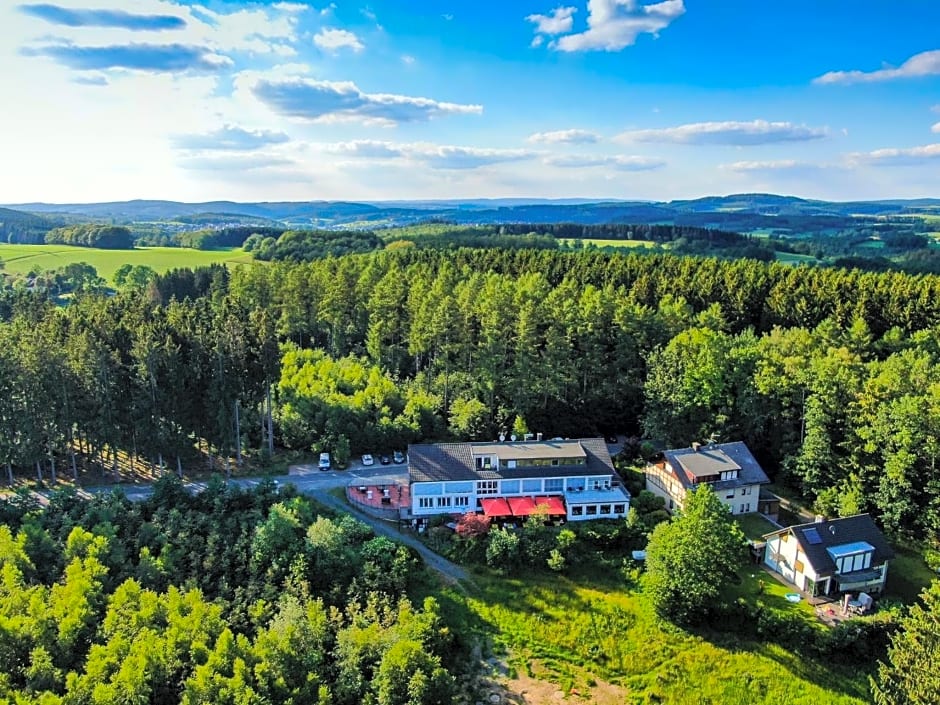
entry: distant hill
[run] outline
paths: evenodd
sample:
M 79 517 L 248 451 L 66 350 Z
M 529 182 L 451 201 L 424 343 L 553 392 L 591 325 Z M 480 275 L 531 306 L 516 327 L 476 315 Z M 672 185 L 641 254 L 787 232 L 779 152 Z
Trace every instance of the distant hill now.
M 0 207 L 0 243 L 42 243 L 46 233 L 62 224 L 61 219 L 48 218 L 17 210 Z
M 330 201 L 237 203 L 230 201 L 191 203 L 157 200 L 78 204 L 27 203 L 8 206 L 21 215 L 5 219 L 26 218 L 33 228 L 41 227 L 42 217 L 74 220 L 78 218 L 116 224 L 165 223 L 183 230 L 195 227 L 220 228 L 235 226 L 282 226 L 295 229 L 377 228 L 438 220 L 463 224 L 550 223 L 602 224 L 607 223 L 664 224 L 746 231 L 765 229 L 801 233 L 852 227 L 850 220 L 862 216 L 902 216 L 940 213 L 940 199 L 887 200 L 856 202 L 831 202 L 770 194 L 737 194 L 667 202 L 573 199 L 468 199 L 367 202 Z M 22 215 L 23 211 L 37 215 Z

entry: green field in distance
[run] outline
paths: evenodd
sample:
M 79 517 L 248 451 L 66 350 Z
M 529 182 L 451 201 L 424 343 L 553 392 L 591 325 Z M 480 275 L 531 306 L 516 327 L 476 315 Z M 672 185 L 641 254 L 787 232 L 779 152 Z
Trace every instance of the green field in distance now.
M 26 273 L 35 268 L 43 270 L 53 270 L 72 263 L 84 262 L 93 266 L 101 277 L 110 281 L 115 271 L 123 264 L 146 265 L 160 273 L 176 268 L 193 268 L 218 263 L 233 265 L 254 263 L 252 257 L 240 248 L 225 248 L 213 250 L 198 250 L 182 248 L 152 247 L 141 247 L 130 250 L 114 250 L 58 245 L 2 244 L 0 248 L 0 257 L 6 271 L 13 273 Z

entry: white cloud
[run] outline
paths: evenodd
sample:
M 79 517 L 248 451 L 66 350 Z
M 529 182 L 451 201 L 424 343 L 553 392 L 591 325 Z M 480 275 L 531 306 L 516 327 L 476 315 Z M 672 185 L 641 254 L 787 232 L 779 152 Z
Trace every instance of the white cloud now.
M 335 53 L 339 50 L 345 48 L 357 52 L 362 51 L 365 47 L 357 35 L 351 31 L 332 28 L 323 28 L 314 37 L 314 43 L 320 49 L 328 52 Z
M 771 122 L 763 120 L 756 120 L 747 122 L 735 121 L 693 123 L 667 128 L 634 130 L 625 132 L 616 137 L 617 141 L 632 142 L 671 143 L 697 145 L 733 145 L 746 146 L 785 142 L 806 141 L 824 138 L 829 134 L 827 128 L 817 128 L 785 122 Z
M 931 131 L 934 133 L 940 133 L 940 122 L 939 122 L 937 123 L 936 123 L 932 126 Z
M 527 142 L 538 144 L 574 144 L 595 143 L 600 140 L 600 136 L 595 132 L 579 129 L 562 130 L 534 133 L 527 138 Z
M 352 158 L 384 161 L 400 159 L 423 164 L 435 169 L 460 170 L 473 169 L 501 163 L 528 160 L 538 156 L 536 152 L 518 149 L 502 149 L 441 145 L 423 142 L 413 143 L 398 143 L 369 140 L 356 140 L 348 142 L 320 145 L 321 150 L 329 153 Z
M 940 75 L 940 50 L 933 50 L 916 54 L 898 67 L 886 66 L 880 69 L 868 72 L 859 70 L 843 71 L 832 71 L 816 78 L 813 82 L 817 84 L 846 84 L 885 81 L 897 79 Z
M 654 158 L 639 156 L 617 155 L 563 155 L 545 158 L 545 163 L 551 166 L 563 168 L 582 168 L 605 167 L 623 171 L 649 171 L 659 169 L 666 165 L 665 161 Z
M 720 165 L 721 168 L 739 172 L 762 172 L 785 171 L 807 169 L 819 168 L 819 165 L 788 159 L 783 160 L 749 161 L 740 161 L 729 164 Z
M 206 133 L 178 135 L 173 138 L 174 145 L 179 149 L 190 150 L 251 151 L 272 145 L 283 144 L 289 141 L 290 137 L 286 133 L 259 129 L 248 129 L 233 125 L 226 125 Z
M 568 7 L 560 6 L 552 11 L 549 15 L 535 14 L 528 15 L 525 19 L 535 24 L 537 33 L 542 34 L 554 35 L 566 33 L 571 31 L 573 24 L 573 16 L 577 11 L 577 7 Z
M 558 51 L 573 52 L 596 50 L 616 52 L 634 44 L 641 33 L 655 36 L 687 11 L 682 0 L 665 0 L 650 4 L 641 4 L 636 0 L 588 0 L 587 7 L 588 15 L 587 22 L 588 28 L 584 31 L 561 36 L 549 43 L 550 47 Z M 575 8 L 558 8 L 552 16 L 533 15 L 526 18 L 537 23 L 536 31 L 546 34 L 560 34 L 570 30 L 573 24 L 571 14 L 556 16 L 560 10 L 572 10 Z M 542 30 L 543 26 L 555 31 Z
M 207 155 L 201 155 L 183 158 L 178 162 L 181 167 L 188 170 L 205 171 L 230 171 L 237 172 L 241 171 L 278 168 L 295 165 L 294 161 L 284 157 L 258 154 L 260 155 L 227 155 L 223 156 Z
M 354 121 L 389 126 L 401 123 L 420 122 L 447 115 L 479 115 L 483 110 L 481 105 L 460 104 L 437 101 L 429 98 L 377 93 L 373 94 L 364 93 L 352 82 L 317 81 L 296 77 L 277 80 L 262 78 L 256 80 L 250 89 L 254 96 L 274 111 L 288 117 L 319 122 Z
M 402 63 L 408 66 L 413 66 L 417 61 L 416 57 L 411 55 L 405 54 L 401 56 Z
M 848 161 L 852 164 L 862 163 L 877 166 L 913 166 L 940 162 L 940 142 L 911 148 L 886 148 L 864 153 L 855 153 L 848 155 Z

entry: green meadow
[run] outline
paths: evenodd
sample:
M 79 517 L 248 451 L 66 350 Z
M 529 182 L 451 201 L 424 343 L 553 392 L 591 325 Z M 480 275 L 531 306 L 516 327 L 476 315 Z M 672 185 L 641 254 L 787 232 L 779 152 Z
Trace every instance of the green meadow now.
M 632 239 L 628 240 L 607 239 L 576 238 L 578 239 L 563 239 L 559 241 L 566 246 L 583 246 L 592 245 L 599 248 L 648 249 L 656 247 L 657 243 L 647 240 L 636 240 Z
M 786 704 L 793 705 L 856 705 L 869 701 L 868 664 L 861 668 L 813 661 L 772 643 L 757 643 L 729 633 L 693 634 L 659 621 L 643 593 L 617 577 L 614 569 L 609 576 L 571 577 L 531 574 L 514 578 L 477 574 L 469 595 L 451 593 L 441 598 L 473 623 L 460 626 L 486 634 L 492 649 L 508 667 L 510 687 L 529 687 L 536 681 L 554 683 L 572 702 L 617 703 L 708 703 L 728 705 Z M 782 598 L 787 588 L 759 570 L 745 569 L 739 591 L 745 600 L 761 599 L 769 608 L 792 609 L 808 621 L 817 624 L 808 605 L 792 605 Z
M 145 265 L 160 273 L 176 268 L 194 268 L 219 263 L 231 265 L 253 263 L 253 259 L 240 248 L 229 248 L 213 250 L 197 250 L 181 248 L 151 247 L 142 247 L 131 250 L 115 250 L 55 245 L 2 244 L 0 248 L 0 258 L 6 271 L 13 273 L 27 273 L 35 268 L 41 270 L 53 270 L 73 263 L 84 262 L 93 266 L 101 277 L 110 281 L 115 271 L 124 264 Z

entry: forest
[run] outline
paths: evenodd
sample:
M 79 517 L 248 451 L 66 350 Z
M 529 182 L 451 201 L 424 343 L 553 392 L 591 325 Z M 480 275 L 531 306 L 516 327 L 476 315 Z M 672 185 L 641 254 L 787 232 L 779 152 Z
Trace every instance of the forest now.
M 325 515 L 310 501 L 266 482 L 249 493 L 216 480 L 194 497 L 170 476 L 157 483 L 152 498 L 134 504 L 118 493 L 86 500 L 71 492 L 58 493 L 41 512 L 24 500 L 0 504 L 0 700 L 25 705 L 144 703 L 161 705 L 302 703 L 306 705 L 436 705 L 450 702 L 466 647 L 442 623 L 438 603 L 431 597 L 412 600 L 426 576 L 411 550 L 375 535 L 356 520 Z
M 111 472 L 119 450 L 138 462 L 181 471 L 208 454 L 237 464 L 246 453 L 262 461 L 278 448 L 361 453 L 435 438 L 491 438 L 517 420 L 552 437 L 624 431 L 659 445 L 678 446 L 710 437 L 748 442 L 772 476 L 832 514 L 872 510 L 892 533 L 924 536 L 940 529 L 940 327 L 940 280 L 933 276 L 792 267 L 748 261 L 527 250 L 429 250 L 407 248 L 293 264 L 172 271 L 110 296 L 79 292 L 67 307 L 54 306 L 43 292 L 5 291 L 0 301 L 0 458 L 9 473 L 53 480 L 60 473 Z
M 127 227 L 95 224 L 84 224 L 52 229 L 44 237 L 46 244 L 60 244 L 108 249 L 128 249 L 134 247 L 134 238 L 131 232 Z

